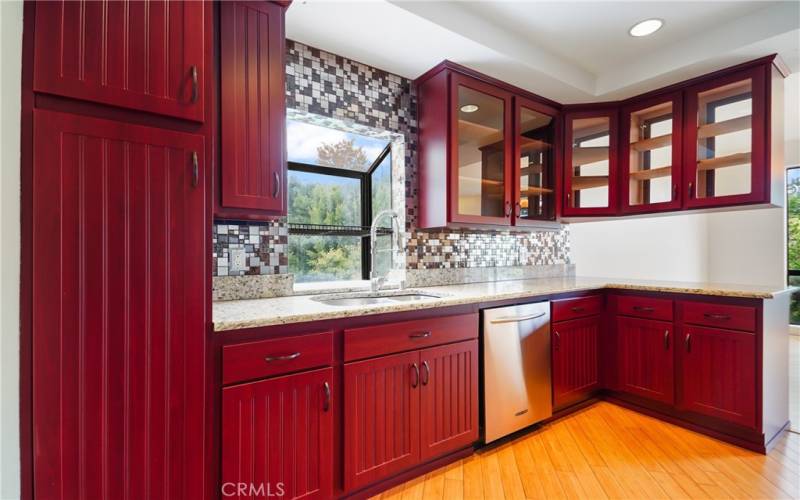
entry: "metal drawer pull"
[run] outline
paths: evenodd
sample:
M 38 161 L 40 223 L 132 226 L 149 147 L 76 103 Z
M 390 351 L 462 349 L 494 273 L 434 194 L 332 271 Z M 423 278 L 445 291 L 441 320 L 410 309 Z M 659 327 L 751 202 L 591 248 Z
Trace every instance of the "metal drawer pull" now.
M 570 309 L 574 312 L 581 312 L 585 311 L 585 307 L 575 306 Z
M 411 367 L 413 368 L 415 376 L 413 381 L 412 384 L 412 388 L 417 388 L 419 384 L 420 380 L 420 374 L 419 369 L 416 363 L 413 363 Z
M 425 331 L 421 332 L 415 333 L 409 335 L 409 338 L 414 339 L 423 338 L 427 338 L 432 336 L 432 332 L 430 331 Z
M 730 320 L 731 316 L 729 315 L 721 314 L 705 313 L 704 316 L 705 317 L 709 319 L 718 320 Z
M 541 313 L 523 316 L 513 317 L 502 317 L 489 321 L 493 324 L 513 322 L 518 322 L 530 320 L 542 317 L 546 315 L 546 311 Z
M 330 408 L 331 394 L 330 386 L 328 382 L 325 382 L 323 385 L 324 396 L 323 407 L 323 411 L 327 412 Z
M 192 155 L 192 180 L 191 184 L 193 188 L 197 188 L 199 181 L 199 163 L 198 156 L 197 152 L 193 151 L 191 155 Z
M 428 385 L 429 380 L 430 376 L 430 369 L 429 365 L 427 361 L 422 362 L 422 366 L 424 369 L 424 377 L 422 380 L 422 385 Z
M 192 65 L 190 69 L 192 84 L 191 102 L 196 103 L 199 97 L 198 69 L 196 65 Z
M 687 353 L 690 353 L 691 351 L 691 335 L 689 334 L 687 334 L 685 340 L 685 345 Z
M 664 346 L 665 350 L 668 350 L 669 348 L 669 330 L 665 330 L 664 337 Z
M 560 346 L 560 334 L 556 331 L 554 332 L 555 340 L 556 340 L 554 344 L 554 350 L 559 350 Z
M 280 192 L 280 177 L 278 173 L 277 172 L 273 172 L 274 183 L 273 184 L 273 195 L 272 193 L 273 198 L 277 198 Z
M 301 354 L 300 352 L 296 352 L 291 354 L 286 355 L 274 356 L 268 356 L 264 358 L 266 362 L 286 361 L 291 360 L 298 358 Z
M 633 310 L 635 311 L 644 312 L 653 312 L 655 308 L 648 306 L 633 306 Z

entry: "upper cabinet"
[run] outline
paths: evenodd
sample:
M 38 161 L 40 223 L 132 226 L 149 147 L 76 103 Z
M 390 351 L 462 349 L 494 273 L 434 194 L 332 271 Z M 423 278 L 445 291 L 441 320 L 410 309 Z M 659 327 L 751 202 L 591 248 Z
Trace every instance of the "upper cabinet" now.
M 546 220 L 554 221 L 556 208 L 556 165 L 558 152 L 556 145 L 560 124 L 557 105 L 449 62 L 444 62 L 415 81 L 419 97 L 419 149 L 420 207 L 419 228 L 486 225 L 495 226 L 529 225 Z
M 621 187 L 621 210 L 625 213 L 649 212 L 680 209 L 681 203 L 681 170 L 682 94 L 678 92 L 636 101 L 623 107 L 621 120 L 620 157 Z
M 617 132 L 617 112 L 615 108 L 594 111 L 573 111 L 566 113 L 565 121 L 564 192 L 564 215 L 572 216 L 587 215 L 612 215 L 617 212 L 616 193 L 618 167 L 616 146 Z
M 211 3 L 173 0 L 161 2 L 117 1 L 57 1 L 37 3 L 35 19 L 34 91 L 47 93 L 202 122 L 204 114 L 205 90 L 203 83 L 205 79 L 204 53 L 205 17 L 211 15 Z
M 220 218 L 263 219 L 286 214 L 285 105 L 285 71 L 284 6 L 271 2 L 244 2 L 233 1 L 220 3 L 221 91 L 220 121 L 221 133 L 221 159 L 218 171 L 218 185 L 215 190 L 217 200 L 215 215 Z

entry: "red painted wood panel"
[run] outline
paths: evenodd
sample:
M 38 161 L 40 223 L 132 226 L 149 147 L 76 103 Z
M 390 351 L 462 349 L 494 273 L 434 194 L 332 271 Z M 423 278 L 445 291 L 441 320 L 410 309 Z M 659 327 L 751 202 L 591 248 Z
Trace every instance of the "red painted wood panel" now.
M 593 296 L 571 298 L 556 300 L 552 301 L 552 322 L 564 321 L 599 314 L 603 311 L 604 303 L 604 299 L 603 295 L 591 295 Z
M 204 207 L 204 139 L 200 136 L 52 112 L 34 111 L 33 204 L 33 406 L 34 484 L 37 498 L 113 498 L 126 491 L 128 498 L 203 499 L 206 473 L 205 418 L 206 319 L 204 314 L 206 241 Z M 193 154 L 197 155 L 197 183 L 193 188 Z
M 619 373 L 618 377 L 620 390 L 644 397 L 670 404 L 674 402 L 674 377 L 673 348 L 675 339 L 672 323 L 666 322 L 617 316 L 617 332 Z
M 327 332 L 236 344 L 224 346 L 222 350 L 222 375 L 223 384 L 227 384 L 278 375 L 329 365 L 333 362 L 333 332 Z
M 463 448 L 475 442 L 478 437 L 478 340 L 473 340 L 454 344 L 426 349 L 420 352 L 421 388 L 420 422 L 421 444 L 421 459 L 426 460 Z
M 445 227 L 448 223 L 449 189 L 448 177 L 450 156 L 448 136 L 449 71 L 441 71 L 430 79 L 417 83 L 419 132 L 419 190 L 418 194 L 419 214 L 419 228 Z
M 344 409 L 344 487 L 347 492 L 395 474 L 418 463 L 420 458 L 420 406 L 419 351 L 414 351 L 344 365 L 345 404 Z
M 553 324 L 553 338 L 551 343 L 552 355 L 552 364 L 553 402 L 556 407 L 569 405 L 585 398 L 599 387 L 598 353 L 599 343 L 602 327 L 602 319 L 599 315 L 586 318 L 578 319 Z
M 204 17 L 212 14 L 210 3 L 177 0 L 141 2 L 140 1 L 57 1 L 37 3 L 35 25 L 34 90 L 106 104 L 199 121 L 204 121 Z
M 222 472 L 221 491 L 224 498 L 332 498 L 333 482 L 333 415 L 336 404 L 328 395 L 333 392 L 333 368 L 318 370 L 223 388 L 222 405 Z
M 286 201 L 284 61 L 283 7 L 270 2 L 223 2 L 220 7 L 221 25 L 221 179 L 221 206 L 231 208 L 267 211 L 273 215 L 286 215 Z
M 686 326 L 683 331 L 684 338 L 680 347 L 682 372 L 682 397 L 680 403 L 681 409 L 692 411 L 752 428 L 756 427 L 756 338 L 754 334 L 709 328 Z
M 684 301 L 680 303 L 682 310 L 682 320 L 686 323 L 698 325 L 752 332 L 756 331 L 756 309 L 752 307 L 704 302 Z
M 391 323 L 345 330 L 344 335 L 344 349 L 346 361 L 439 345 L 478 337 L 479 317 L 477 313 Z
M 630 295 L 618 295 L 616 299 L 616 310 L 617 314 L 655 320 L 668 321 L 672 321 L 673 317 L 673 300 L 646 296 Z

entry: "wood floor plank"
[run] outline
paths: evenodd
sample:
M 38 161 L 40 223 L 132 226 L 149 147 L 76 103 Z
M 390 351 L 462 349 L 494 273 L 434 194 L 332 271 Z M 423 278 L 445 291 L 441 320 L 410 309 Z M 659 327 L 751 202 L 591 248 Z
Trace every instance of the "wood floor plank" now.
M 534 498 L 615 498 L 637 499 L 664 498 L 709 499 L 734 498 L 800 498 L 800 436 L 785 432 L 769 455 L 761 455 L 632 411 L 607 402 L 601 402 L 490 450 L 485 450 L 385 492 L 377 498 L 393 500 L 449 499 L 492 500 Z

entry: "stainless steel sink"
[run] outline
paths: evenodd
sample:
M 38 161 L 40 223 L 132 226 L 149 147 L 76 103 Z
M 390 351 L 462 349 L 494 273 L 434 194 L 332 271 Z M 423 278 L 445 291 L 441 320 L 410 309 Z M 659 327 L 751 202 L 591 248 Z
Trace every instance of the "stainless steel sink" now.
M 316 302 L 332 306 L 355 306 L 364 305 L 387 304 L 394 302 L 406 302 L 440 298 L 440 296 L 432 294 L 413 291 L 402 292 L 394 291 L 379 293 L 372 293 L 358 292 L 350 294 L 341 294 L 333 296 L 327 296 L 323 295 L 311 298 Z

